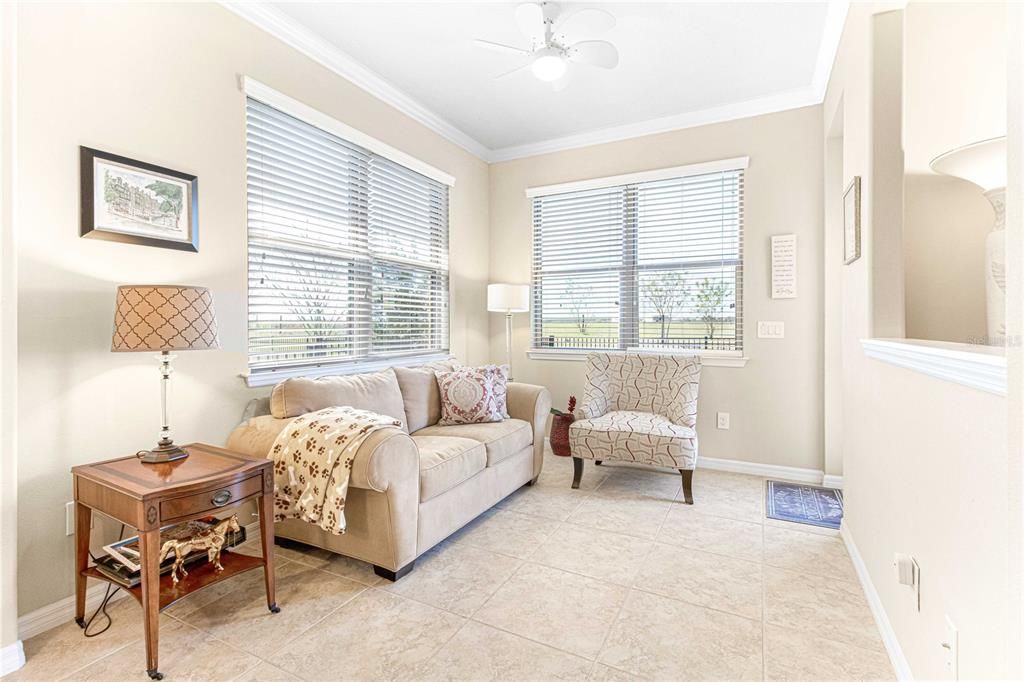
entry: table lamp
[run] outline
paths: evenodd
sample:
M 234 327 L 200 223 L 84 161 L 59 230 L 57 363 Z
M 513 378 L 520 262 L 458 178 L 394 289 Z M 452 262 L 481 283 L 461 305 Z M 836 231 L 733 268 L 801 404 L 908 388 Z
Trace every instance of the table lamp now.
M 172 359 L 176 357 L 170 351 L 217 349 L 219 345 L 216 320 L 211 292 L 205 287 L 169 285 L 131 285 L 118 286 L 111 351 L 119 352 L 159 351 L 161 378 L 161 408 L 162 424 L 158 443 L 155 448 L 138 452 L 143 463 L 163 463 L 185 458 L 189 453 L 173 443 L 168 416 L 168 393 Z
M 488 284 L 487 293 L 487 307 L 489 312 L 501 312 L 505 314 L 506 330 L 506 363 L 509 367 L 510 374 L 509 378 L 511 382 L 511 353 L 512 319 L 513 313 L 529 311 L 529 285 L 525 285 L 501 283 Z
M 1006 136 L 970 144 L 947 152 L 933 159 L 930 164 L 932 171 L 966 180 L 978 186 L 992 206 L 995 214 L 995 221 L 992 231 L 986 236 L 986 256 L 985 269 L 987 336 L 989 345 L 1003 345 L 1005 341 L 1005 300 L 1006 278 L 1005 235 L 1005 200 L 1007 180 L 1007 151 Z

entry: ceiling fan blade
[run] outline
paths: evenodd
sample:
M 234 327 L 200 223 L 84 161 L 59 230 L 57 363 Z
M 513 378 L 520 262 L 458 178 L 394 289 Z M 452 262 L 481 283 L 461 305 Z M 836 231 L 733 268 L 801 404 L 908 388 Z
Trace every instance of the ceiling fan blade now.
M 612 69 L 616 67 L 619 59 L 617 50 L 614 45 L 609 42 L 601 40 L 589 40 L 576 43 L 569 48 L 570 60 L 575 62 L 607 69 Z
M 513 69 L 499 74 L 493 77 L 496 79 L 504 78 L 522 70 L 528 67 L 532 64 L 532 59 L 524 64 L 517 67 Z
M 534 3 L 525 3 L 517 6 L 515 10 L 515 20 L 520 30 L 527 39 L 530 40 L 533 46 L 542 45 L 545 41 L 545 21 L 543 8 L 540 4 Z
M 616 24 L 615 16 L 604 10 L 593 8 L 586 8 L 569 15 L 557 28 L 557 32 L 583 36 L 597 36 L 613 28 Z
M 516 47 L 482 39 L 474 39 L 474 46 L 492 50 L 498 52 L 521 55 L 526 55 L 531 54 L 527 50 Z

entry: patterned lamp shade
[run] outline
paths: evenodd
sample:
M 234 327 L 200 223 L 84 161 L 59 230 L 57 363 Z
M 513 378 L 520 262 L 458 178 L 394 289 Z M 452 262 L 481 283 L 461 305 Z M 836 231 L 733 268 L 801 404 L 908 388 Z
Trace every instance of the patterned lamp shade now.
M 132 285 L 118 287 L 111 350 L 115 352 L 200 350 L 220 348 L 212 296 L 206 287 L 167 285 Z

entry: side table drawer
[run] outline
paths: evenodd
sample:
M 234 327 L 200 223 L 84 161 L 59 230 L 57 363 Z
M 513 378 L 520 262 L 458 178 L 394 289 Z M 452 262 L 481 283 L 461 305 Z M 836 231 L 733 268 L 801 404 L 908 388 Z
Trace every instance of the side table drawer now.
M 220 488 L 215 488 L 185 496 L 165 500 L 160 503 L 161 519 L 162 523 L 181 517 L 201 514 L 205 512 L 214 513 L 221 508 L 262 492 L 262 475 L 250 477 L 232 485 Z

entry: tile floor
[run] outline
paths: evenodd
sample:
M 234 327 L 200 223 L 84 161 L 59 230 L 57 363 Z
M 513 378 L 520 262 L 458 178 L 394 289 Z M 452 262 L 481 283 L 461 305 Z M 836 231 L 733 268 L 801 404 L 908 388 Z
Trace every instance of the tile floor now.
M 572 462 L 549 455 L 539 484 L 519 491 L 421 558 L 411 575 L 393 584 L 378 579 L 368 565 L 314 549 L 277 548 L 279 615 L 265 609 L 261 575 L 257 570 L 197 593 L 162 614 L 160 667 L 169 682 L 189 680 L 366 680 L 377 679 L 474 680 L 893 679 L 893 673 L 843 543 L 833 531 L 763 519 L 763 479 L 703 470 L 695 475 L 695 507 L 682 505 L 678 475 L 618 466 L 586 467 L 582 489 L 571 491 Z M 140 609 L 127 598 L 112 605 L 113 628 L 88 640 L 72 622 L 24 642 L 28 663 L 8 680 L 145 680 Z

